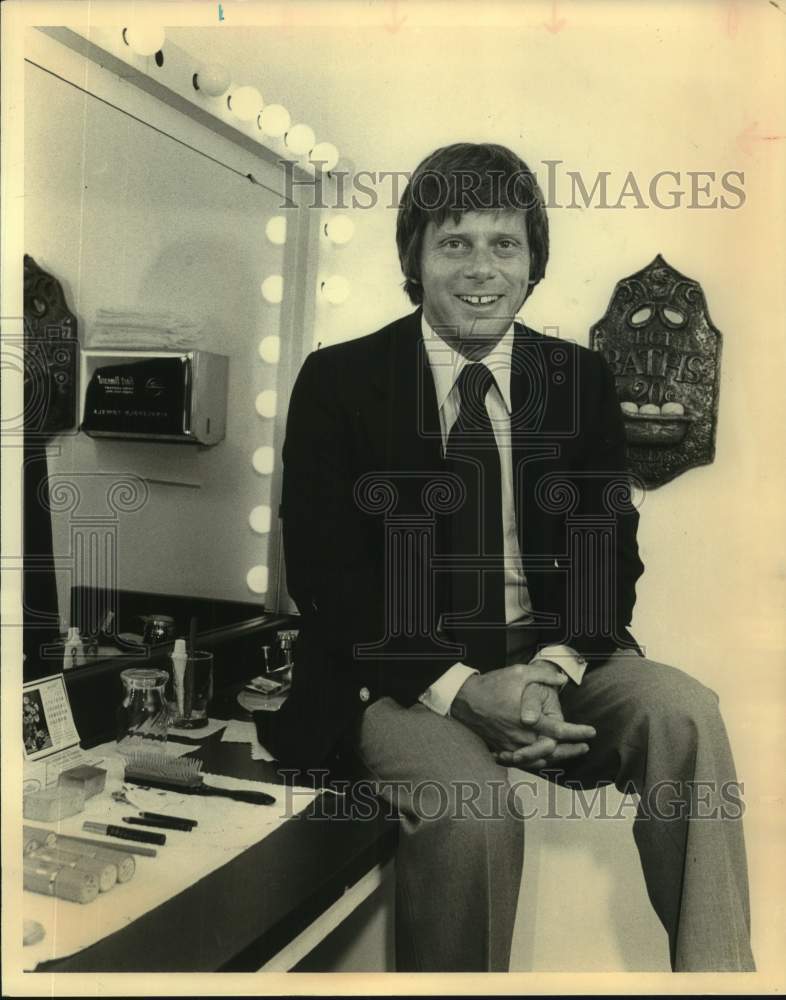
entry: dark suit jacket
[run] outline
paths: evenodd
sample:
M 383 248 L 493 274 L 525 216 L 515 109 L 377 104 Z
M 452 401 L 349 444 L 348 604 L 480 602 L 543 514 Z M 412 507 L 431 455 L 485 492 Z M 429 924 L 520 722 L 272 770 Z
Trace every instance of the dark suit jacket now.
M 259 733 L 281 761 L 312 768 L 324 763 L 367 705 L 385 694 L 408 706 L 461 655 L 435 635 L 446 600 L 446 573 L 439 573 L 445 493 L 437 484 L 451 484 L 441 452 L 440 426 L 433 380 L 422 343 L 420 309 L 371 335 L 314 352 L 306 359 L 293 388 L 286 429 L 282 507 L 287 587 L 302 616 L 291 695 L 281 711 L 263 719 Z M 596 667 L 618 645 L 636 645 L 627 631 L 635 599 L 635 582 L 642 571 L 635 538 L 638 515 L 630 502 L 626 476 L 624 432 L 612 376 L 600 354 L 516 325 L 511 376 L 513 473 L 519 541 L 540 643 L 570 643 Z

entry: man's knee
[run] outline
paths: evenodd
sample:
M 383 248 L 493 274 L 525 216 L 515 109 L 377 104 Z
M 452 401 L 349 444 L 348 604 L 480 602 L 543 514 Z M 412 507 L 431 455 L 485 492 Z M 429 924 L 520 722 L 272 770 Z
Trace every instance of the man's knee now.
M 663 734 L 664 730 L 675 744 L 675 749 L 687 743 L 694 745 L 704 731 L 716 728 L 720 720 L 719 698 L 715 691 L 688 674 L 674 667 L 653 663 L 653 670 L 643 676 L 640 705 L 651 732 Z
M 421 821 L 450 823 L 455 822 L 481 824 L 487 822 L 502 822 L 509 817 L 509 786 L 504 774 L 496 773 L 486 776 L 456 776 L 426 779 L 413 786 L 411 801 L 412 812 Z
M 446 783 L 424 782 L 420 789 L 415 789 L 411 804 L 416 822 L 411 830 L 417 842 L 430 844 L 438 865 L 446 867 L 456 864 L 466 871 L 485 871 L 491 866 L 499 867 L 515 879 L 519 877 L 524 851 L 524 825 L 521 817 L 510 805 L 510 787 L 506 779 L 494 777 L 484 781 L 472 778 L 460 779 L 452 778 Z

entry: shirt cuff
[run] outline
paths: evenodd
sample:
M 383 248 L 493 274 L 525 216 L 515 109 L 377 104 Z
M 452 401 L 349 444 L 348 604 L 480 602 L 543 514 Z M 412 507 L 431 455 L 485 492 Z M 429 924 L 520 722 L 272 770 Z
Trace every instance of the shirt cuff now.
M 467 678 L 480 672 L 462 663 L 456 663 L 438 678 L 419 698 L 419 702 L 438 714 L 444 716 L 449 716 L 452 703 Z
M 565 645 L 549 645 L 544 647 L 536 654 L 537 658 L 552 662 L 561 669 L 575 684 L 580 685 L 587 666 L 586 660 L 573 648 Z

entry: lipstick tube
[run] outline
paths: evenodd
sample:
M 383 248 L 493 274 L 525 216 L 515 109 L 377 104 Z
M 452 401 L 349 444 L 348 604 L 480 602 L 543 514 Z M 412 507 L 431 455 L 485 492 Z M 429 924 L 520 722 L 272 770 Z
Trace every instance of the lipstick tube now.
M 174 817 L 168 814 L 164 814 L 148 811 L 139 811 L 139 817 L 146 819 L 165 820 L 174 819 L 193 828 L 198 825 L 198 821 L 192 818 L 178 817 Z
M 165 817 L 149 818 L 144 816 L 130 817 L 123 817 L 123 822 L 128 824 L 174 830 L 184 832 L 191 832 L 193 828 L 191 823 L 175 817 Z

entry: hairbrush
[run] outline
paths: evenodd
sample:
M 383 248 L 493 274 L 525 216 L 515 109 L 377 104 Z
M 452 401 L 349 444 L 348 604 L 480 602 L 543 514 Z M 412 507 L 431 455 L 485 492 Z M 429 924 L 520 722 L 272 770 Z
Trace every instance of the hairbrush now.
M 222 788 L 204 783 L 204 777 L 201 773 L 202 761 L 192 758 L 171 758 L 159 753 L 135 753 L 130 755 L 125 767 L 125 780 L 141 785 L 145 785 L 182 793 L 224 797 L 250 804 L 270 805 L 275 803 L 275 797 L 263 792 Z

